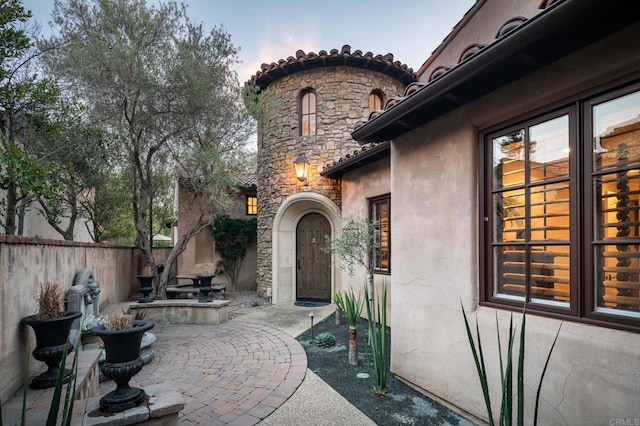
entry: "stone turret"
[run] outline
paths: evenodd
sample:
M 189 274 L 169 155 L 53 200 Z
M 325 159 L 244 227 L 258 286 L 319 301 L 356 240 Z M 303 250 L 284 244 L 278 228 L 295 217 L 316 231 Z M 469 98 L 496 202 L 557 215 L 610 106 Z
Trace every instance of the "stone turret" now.
M 262 69 L 246 84 L 257 86 L 261 92 L 259 111 L 257 186 L 258 208 L 258 278 L 257 289 L 260 294 L 270 297 L 272 289 L 272 269 L 277 267 L 272 256 L 274 219 L 284 202 L 293 195 L 302 192 L 313 192 L 327 198 L 339 208 L 341 203 L 341 181 L 320 176 L 323 167 L 360 148 L 359 144 L 351 138 L 350 134 L 357 122 L 370 116 L 369 97 L 373 92 L 379 95 L 383 103 L 401 93 L 408 84 L 416 81 L 416 76 L 407 66 L 393 60 L 393 55 L 375 55 L 358 51 L 352 53 L 349 46 L 344 46 L 340 51 L 336 50 L 305 53 L 299 49 L 296 55 L 269 65 L 263 64 Z M 315 132 L 303 135 L 300 103 L 303 95 L 311 90 L 315 95 L 316 101 Z M 302 182 L 295 177 L 293 162 L 302 153 L 309 161 L 308 181 Z M 278 262 L 288 262 L 293 261 L 282 258 Z

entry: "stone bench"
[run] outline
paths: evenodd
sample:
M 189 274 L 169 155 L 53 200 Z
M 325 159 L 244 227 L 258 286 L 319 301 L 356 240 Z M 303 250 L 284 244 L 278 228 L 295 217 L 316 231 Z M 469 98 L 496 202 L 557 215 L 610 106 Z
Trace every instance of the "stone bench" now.
M 187 279 L 192 280 L 193 284 L 182 284 L 178 283 L 177 285 L 167 286 L 166 293 L 168 298 L 175 298 L 183 294 L 190 299 L 195 297 L 200 290 L 199 283 L 199 279 L 194 275 L 184 275 L 176 275 L 176 279 Z M 211 294 L 214 299 L 223 301 L 226 288 L 226 284 L 222 283 L 211 283 Z

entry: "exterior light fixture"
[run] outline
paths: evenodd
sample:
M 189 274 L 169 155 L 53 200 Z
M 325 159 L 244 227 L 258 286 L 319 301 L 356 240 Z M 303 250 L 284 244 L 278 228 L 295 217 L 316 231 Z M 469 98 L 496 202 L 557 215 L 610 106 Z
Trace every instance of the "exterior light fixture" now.
M 309 170 L 309 162 L 304 154 L 300 154 L 293 163 L 297 179 L 302 182 L 307 182 Z
M 311 323 L 311 340 L 313 343 L 314 337 L 314 317 L 315 315 L 313 311 L 310 311 L 308 315 L 310 317 Z

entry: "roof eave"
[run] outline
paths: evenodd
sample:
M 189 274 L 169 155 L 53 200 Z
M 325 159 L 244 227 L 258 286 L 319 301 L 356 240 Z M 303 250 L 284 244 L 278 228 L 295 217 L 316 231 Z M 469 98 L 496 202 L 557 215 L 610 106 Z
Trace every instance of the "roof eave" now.
M 621 2 L 606 0 L 566 0 L 556 4 L 525 22 L 518 28 L 487 46 L 480 52 L 450 70 L 440 78 L 428 84 L 353 131 L 352 138 L 361 143 L 386 141 L 406 133 L 446 113 L 543 67 L 554 61 L 637 21 L 640 10 L 640 2 Z M 550 46 L 548 50 L 540 48 L 541 44 L 548 43 L 559 38 L 563 41 L 559 44 Z M 479 88 L 469 95 L 469 86 L 477 83 Z M 466 98 L 455 93 L 457 89 L 467 90 Z M 598 25 L 589 25 L 597 21 Z
M 367 150 L 351 157 L 338 162 L 334 165 L 327 167 L 320 172 L 320 176 L 336 179 L 341 178 L 344 174 L 385 157 L 389 155 L 390 147 L 390 141 L 386 141 L 375 146 Z

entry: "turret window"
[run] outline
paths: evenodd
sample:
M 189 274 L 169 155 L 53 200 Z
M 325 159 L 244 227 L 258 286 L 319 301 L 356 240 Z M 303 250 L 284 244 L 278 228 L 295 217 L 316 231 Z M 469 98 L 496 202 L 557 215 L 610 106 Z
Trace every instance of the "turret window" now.
M 311 135 L 315 135 L 316 133 L 317 120 L 316 105 L 316 93 L 312 90 L 307 90 L 302 93 L 300 100 L 300 136 Z
M 382 110 L 382 106 L 383 100 L 382 94 L 379 91 L 375 90 L 370 93 L 369 98 L 369 113 L 370 113 L 377 110 Z

